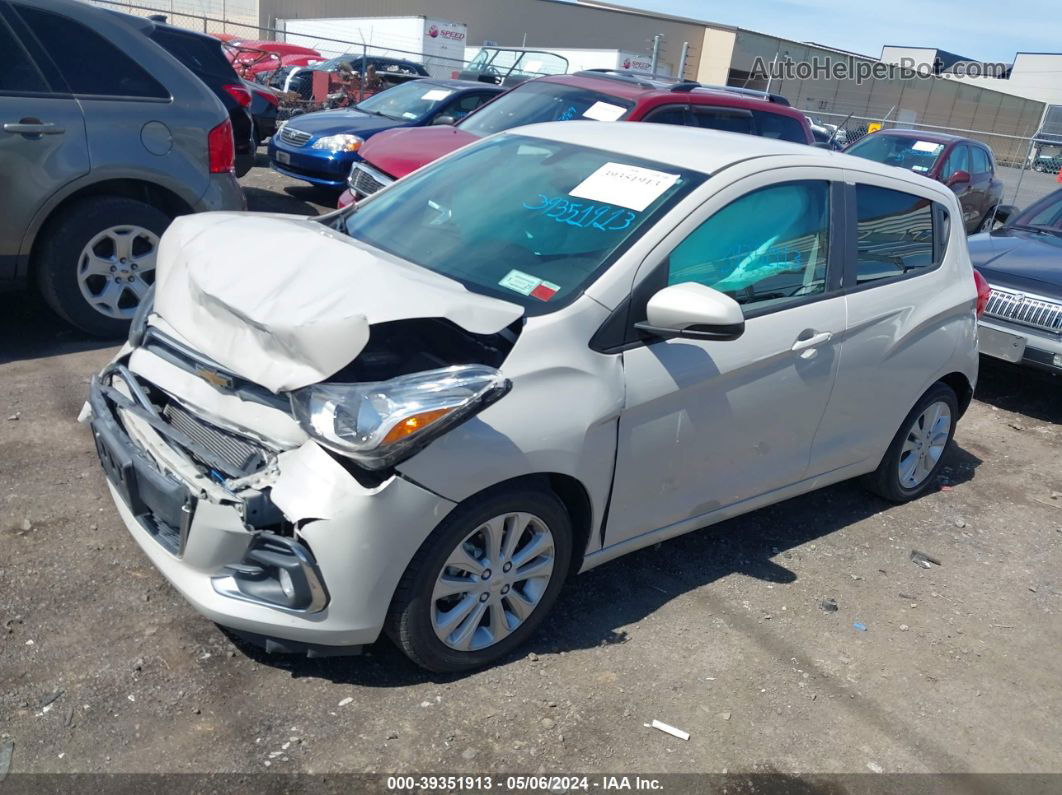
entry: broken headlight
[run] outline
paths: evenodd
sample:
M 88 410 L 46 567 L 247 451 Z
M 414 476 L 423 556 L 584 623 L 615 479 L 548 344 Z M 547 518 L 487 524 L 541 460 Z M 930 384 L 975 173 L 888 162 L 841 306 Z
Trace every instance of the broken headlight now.
M 352 459 L 367 469 L 382 469 L 412 455 L 432 440 L 502 397 L 512 385 L 497 369 L 481 365 L 461 365 L 401 376 L 384 381 L 368 383 L 312 385 L 289 393 L 294 415 L 308 434 L 323 445 Z

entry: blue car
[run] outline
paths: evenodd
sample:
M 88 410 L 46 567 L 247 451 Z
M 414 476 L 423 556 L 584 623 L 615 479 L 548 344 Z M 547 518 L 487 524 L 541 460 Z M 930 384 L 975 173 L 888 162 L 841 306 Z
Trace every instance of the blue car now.
M 340 190 L 344 188 L 353 163 L 359 159 L 358 150 L 369 137 L 383 130 L 439 124 L 452 124 L 506 89 L 497 86 L 473 81 L 433 79 L 420 79 L 398 85 L 376 94 L 349 108 L 321 111 L 292 117 L 270 140 L 268 150 L 272 168 L 282 174 L 317 185 Z

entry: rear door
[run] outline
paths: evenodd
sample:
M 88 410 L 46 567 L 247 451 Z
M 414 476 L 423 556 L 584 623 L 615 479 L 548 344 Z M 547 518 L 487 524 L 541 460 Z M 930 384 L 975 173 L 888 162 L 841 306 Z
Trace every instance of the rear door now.
M 929 384 L 928 380 L 948 361 L 958 342 L 947 330 L 970 313 L 969 305 L 963 305 L 969 286 L 950 276 L 941 265 L 945 256 L 948 222 L 944 206 L 932 200 L 933 192 L 908 183 L 901 183 L 873 174 L 846 171 L 849 242 L 844 273 L 847 319 L 836 384 L 815 444 L 814 456 L 823 472 L 869 459 L 876 465 L 902 421 Z
M 80 105 L 72 96 L 55 88 L 26 45 L 27 33 L 6 3 L 0 1 L 0 50 L 4 53 L 0 76 L 0 205 L 0 280 L 13 278 L 20 262 L 24 239 L 32 218 L 54 193 L 89 170 L 85 125 Z
M 963 143 L 959 143 L 954 146 L 949 154 L 941 171 L 941 179 L 956 194 L 963 212 L 962 225 L 969 231 L 980 217 L 978 213 L 979 207 L 973 184 L 973 175 L 970 154 L 970 147 Z M 968 178 L 955 181 L 955 176 L 959 171 L 967 173 Z
M 976 222 L 978 223 L 991 211 L 992 197 L 992 181 L 993 177 L 991 160 L 986 150 L 979 146 L 971 145 L 970 149 L 972 196 L 972 201 L 976 202 L 977 210 Z

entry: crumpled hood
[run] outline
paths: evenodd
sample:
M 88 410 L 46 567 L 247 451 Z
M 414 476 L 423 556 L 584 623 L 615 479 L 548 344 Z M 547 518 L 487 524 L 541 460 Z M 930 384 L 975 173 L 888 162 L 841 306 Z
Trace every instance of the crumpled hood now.
M 162 238 L 157 261 L 155 310 L 186 342 L 230 371 L 279 393 L 324 380 L 351 362 L 368 342 L 369 325 L 408 318 L 445 318 L 472 333 L 488 334 L 500 331 L 524 314 L 520 306 L 469 291 L 456 281 L 369 248 L 314 221 L 292 216 L 243 213 L 207 213 L 176 218 Z
M 1053 298 L 1062 298 L 1062 239 L 1054 235 L 1004 229 L 972 236 L 967 240 L 972 263 L 991 284 L 1034 292 Z

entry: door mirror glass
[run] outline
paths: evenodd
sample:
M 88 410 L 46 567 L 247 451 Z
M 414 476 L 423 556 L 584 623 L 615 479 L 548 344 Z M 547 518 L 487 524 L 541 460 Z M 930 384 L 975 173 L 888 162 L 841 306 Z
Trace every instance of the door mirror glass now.
M 656 336 L 712 340 L 734 340 L 744 332 L 744 316 L 738 303 L 732 298 L 707 286 L 692 282 L 684 282 L 666 287 L 654 294 L 647 303 L 647 321 L 636 324 L 637 328 Z
M 969 182 L 971 178 L 969 173 L 964 170 L 957 170 L 948 177 L 945 185 L 952 186 Z
M 444 114 L 436 117 L 432 122 L 433 125 L 452 125 L 456 123 L 456 120 L 453 116 Z

